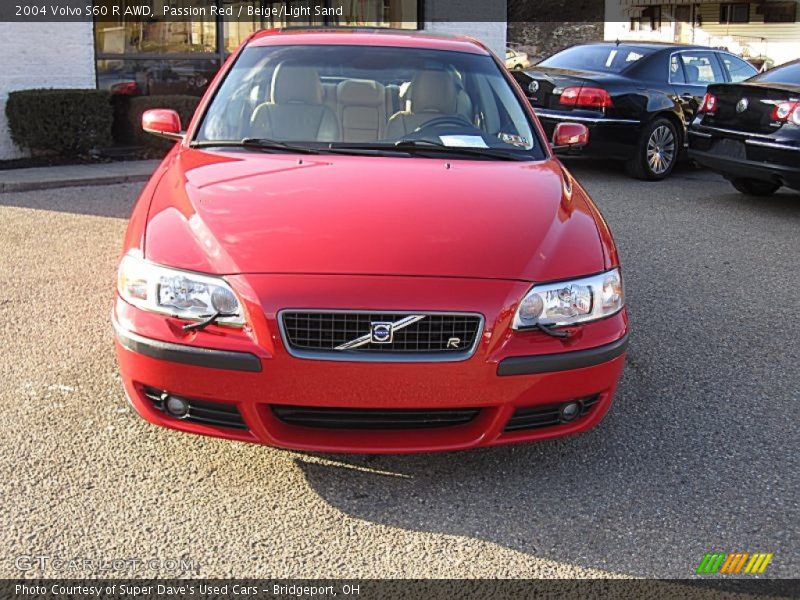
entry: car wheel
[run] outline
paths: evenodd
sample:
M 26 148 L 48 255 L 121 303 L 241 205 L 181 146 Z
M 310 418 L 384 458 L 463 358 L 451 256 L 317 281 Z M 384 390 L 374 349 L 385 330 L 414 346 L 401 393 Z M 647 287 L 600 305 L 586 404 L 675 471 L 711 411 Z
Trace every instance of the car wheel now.
M 519 71 L 523 70 L 523 66 L 520 64 L 516 64 L 513 68 L 513 70 L 518 71 Z
M 678 159 L 679 153 L 679 137 L 676 129 L 672 122 L 665 118 L 658 118 L 645 126 L 638 142 L 635 155 L 626 165 L 630 175 L 639 179 L 652 181 L 661 180 L 670 175 Z
M 735 189 L 744 194 L 755 196 L 769 196 L 775 193 L 781 186 L 775 183 L 766 181 L 751 179 L 738 179 L 732 179 L 731 182 Z

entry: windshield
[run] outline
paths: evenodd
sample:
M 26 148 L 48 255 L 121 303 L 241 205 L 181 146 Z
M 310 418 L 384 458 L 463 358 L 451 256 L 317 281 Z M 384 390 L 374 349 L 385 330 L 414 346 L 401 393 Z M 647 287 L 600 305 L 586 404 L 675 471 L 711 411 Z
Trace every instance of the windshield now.
M 568 48 L 550 57 L 539 63 L 540 66 L 568 69 L 618 73 L 623 71 L 630 66 L 654 51 L 648 49 L 621 45 L 581 45 Z
M 412 48 L 322 45 L 254 46 L 246 48 L 237 60 L 210 104 L 196 135 L 195 144 L 206 146 L 218 141 L 262 140 L 315 148 L 379 147 L 394 148 L 418 146 L 468 150 L 475 156 L 497 150 L 530 159 L 544 158 L 544 151 L 535 134 L 533 126 L 511 86 L 491 57 L 483 55 Z

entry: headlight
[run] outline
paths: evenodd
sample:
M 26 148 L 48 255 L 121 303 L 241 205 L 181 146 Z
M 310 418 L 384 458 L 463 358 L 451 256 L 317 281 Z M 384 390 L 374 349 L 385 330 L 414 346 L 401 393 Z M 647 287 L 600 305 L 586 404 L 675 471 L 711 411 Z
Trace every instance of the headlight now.
M 516 330 L 534 327 L 538 325 L 551 326 L 565 326 L 588 322 L 610 316 L 621 310 L 624 305 L 624 291 L 621 276 L 617 268 L 602 274 L 586 278 L 556 283 L 539 285 L 534 286 L 523 299 L 516 311 L 512 327 Z
M 241 305 L 230 286 L 221 278 L 159 266 L 128 254 L 121 261 L 118 272 L 118 292 L 125 301 L 143 310 L 171 315 L 177 318 L 189 320 L 201 320 L 217 313 L 236 316 L 219 317 L 217 324 L 239 327 L 244 326 L 244 317 Z

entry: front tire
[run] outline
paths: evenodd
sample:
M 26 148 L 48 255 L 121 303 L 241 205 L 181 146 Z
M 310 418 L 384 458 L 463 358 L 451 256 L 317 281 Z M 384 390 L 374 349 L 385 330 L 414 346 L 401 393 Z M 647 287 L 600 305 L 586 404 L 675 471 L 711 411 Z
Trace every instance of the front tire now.
M 638 141 L 634 157 L 625 165 L 629 174 L 638 179 L 649 181 L 663 180 L 671 174 L 678 160 L 679 152 L 679 136 L 676 128 L 669 119 L 660 117 L 647 124 L 643 130 Z
M 737 178 L 731 180 L 733 187 L 740 192 L 747 195 L 763 197 L 769 196 L 775 193 L 781 186 L 775 183 L 766 181 L 751 179 Z

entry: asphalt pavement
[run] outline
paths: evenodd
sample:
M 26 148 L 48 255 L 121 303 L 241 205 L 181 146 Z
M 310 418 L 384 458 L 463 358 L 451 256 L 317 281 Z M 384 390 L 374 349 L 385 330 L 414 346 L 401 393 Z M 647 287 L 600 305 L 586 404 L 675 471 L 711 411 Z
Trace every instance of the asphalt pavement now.
M 204 577 L 690 577 L 706 552 L 774 552 L 765 576 L 800 577 L 800 438 L 798 431 L 800 340 L 800 195 L 785 191 L 769 199 L 744 197 L 715 175 L 685 167 L 665 183 L 647 183 L 629 180 L 621 170 L 588 161 L 569 165 L 596 200 L 613 230 L 621 253 L 633 330 L 626 370 L 612 411 L 596 430 L 580 436 L 543 443 L 448 454 L 389 457 L 311 455 L 193 436 L 150 426 L 135 415 L 125 401 L 115 363 L 110 322 L 115 263 L 130 209 L 142 183 L 0 194 L 0 577 L 65 575 L 51 567 L 18 571 L 19 556 L 89 557 L 95 559 L 185 559 Z M 171 576 L 169 569 L 118 575 Z M 77 569 L 71 577 L 116 574 Z

